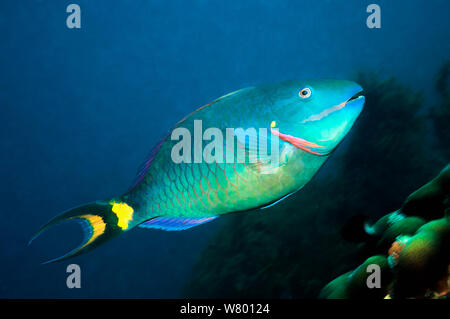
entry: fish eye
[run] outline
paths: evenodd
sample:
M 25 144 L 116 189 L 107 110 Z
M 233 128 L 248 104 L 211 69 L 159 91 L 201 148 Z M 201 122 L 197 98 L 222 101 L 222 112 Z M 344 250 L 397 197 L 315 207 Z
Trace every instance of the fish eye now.
M 308 87 L 304 87 L 306 88 L 302 88 L 299 92 L 299 97 L 303 98 L 304 99 L 309 98 L 311 96 L 312 92 L 310 88 Z

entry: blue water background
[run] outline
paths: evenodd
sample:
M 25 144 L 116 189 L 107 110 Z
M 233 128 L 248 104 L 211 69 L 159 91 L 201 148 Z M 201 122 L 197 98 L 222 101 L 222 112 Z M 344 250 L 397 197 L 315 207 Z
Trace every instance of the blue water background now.
M 358 70 L 374 70 L 386 76 L 394 76 L 407 86 L 423 92 L 426 105 L 436 97 L 433 87 L 434 74 L 450 53 L 450 2 L 446 0 L 372 1 L 351 0 L 331 1 L 264 1 L 172 0 L 164 1 L 58 0 L 34 1 L 1 0 L 0 5 L 0 164 L 0 297 L 177 297 L 184 282 L 190 276 L 193 264 L 210 236 L 221 226 L 222 220 L 183 232 L 167 232 L 140 229 L 129 232 L 92 252 L 69 261 L 45 266 L 39 263 L 72 248 L 81 238 L 77 226 L 64 226 L 64 231 L 51 231 L 28 248 L 27 243 L 34 231 L 53 216 L 73 206 L 99 199 L 107 199 L 126 190 L 135 176 L 136 170 L 154 144 L 185 114 L 221 95 L 246 86 L 286 79 L 320 77 L 352 78 Z M 72 262 L 79 264 L 82 270 L 82 289 L 67 289 L 65 267 Z M 366 5 L 377 2 L 382 8 L 382 29 L 366 28 Z M 82 11 L 82 28 L 78 30 L 66 28 L 66 5 L 78 3 Z

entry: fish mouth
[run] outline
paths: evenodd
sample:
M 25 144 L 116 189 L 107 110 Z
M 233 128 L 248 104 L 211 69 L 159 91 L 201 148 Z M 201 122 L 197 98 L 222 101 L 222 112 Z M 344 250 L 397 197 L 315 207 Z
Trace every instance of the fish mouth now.
M 329 155 L 335 147 L 329 147 L 322 145 L 316 143 L 305 139 L 282 133 L 277 129 L 271 128 L 271 133 L 278 137 L 282 140 L 291 144 L 296 147 L 305 151 L 311 154 L 322 156 Z M 331 107 L 325 110 L 318 114 L 313 115 L 308 118 L 301 123 L 303 124 L 309 122 L 318 121 L 333 114 L 334 113 L 346 107 L 354 106 L 354 107 L 363 109 L 362 108 L 365 98 L 363 94 L 363 90 L 361 87 L 359 90 L 346 100 L 339 104 Z
M 357 100 L 363 99 L 366 97 L 362 94 L 364 93 L 362 89 L 360 91 L 355 94 L 346 101 L 345 100 L 345 104 L 347 104 Z

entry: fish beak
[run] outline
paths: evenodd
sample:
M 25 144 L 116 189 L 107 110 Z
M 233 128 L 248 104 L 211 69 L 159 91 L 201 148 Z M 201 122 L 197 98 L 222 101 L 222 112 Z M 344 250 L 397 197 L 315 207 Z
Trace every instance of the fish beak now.
M 365 100 L 365 96 L 363 94 L 363 89 L 361 88 L 360 90 L 347 100 L 340 104 L 343 104 L 343 108 L 344 107 L 348 104 L 360 102 L 363 102 L 363 104 Z

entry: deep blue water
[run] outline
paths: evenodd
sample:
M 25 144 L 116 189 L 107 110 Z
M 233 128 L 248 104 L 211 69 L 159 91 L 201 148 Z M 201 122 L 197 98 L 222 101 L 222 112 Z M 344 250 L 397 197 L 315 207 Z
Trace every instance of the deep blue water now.
M 195 261 L 208 239 L 221 226 L 222 220 L 183 232 L 167 232 L 139 229 L 129 232 L 92 252 L 62 263 L 43 265 L 39 263 L 66 251 L 80 239 L 77 226 L 62 226 L 63 231 L 51 231 L 27 248 L 27 243 L 34 231 L 53 216 L 71 207 L 98 199 L 109 198 L 126 190 L 134 178 L 137 168 L 152 147 L 172 125 L 189 112 L 223 94 L 246 86 L 292 78 L 351 77 L 359 70 L 375 70 L 384 75 L 397 77 L 404 84 L 423 92 L 426 99 L 433 100 L 433 75 L 450 53 L 450 2 L 446 0 L 370 1 L 353 0 L 231 1 L 181 0 L 158 1 L 60 0 L 32 1 L 2 0 L 0 4 L 0 110 L 1 182 L 0 239 L 0 297 L 177 297 Z M 66 7 L 70 2 L 79 4 L 82 11 L 82 28 L 78 30 L 66 28 Z M 72 262 L 79 264 L 82 270 L 82 289 L 67 289 L 65 268 Z M 374 2 L 381 6 L 382 29 L 366 28 L 366 5 Z

